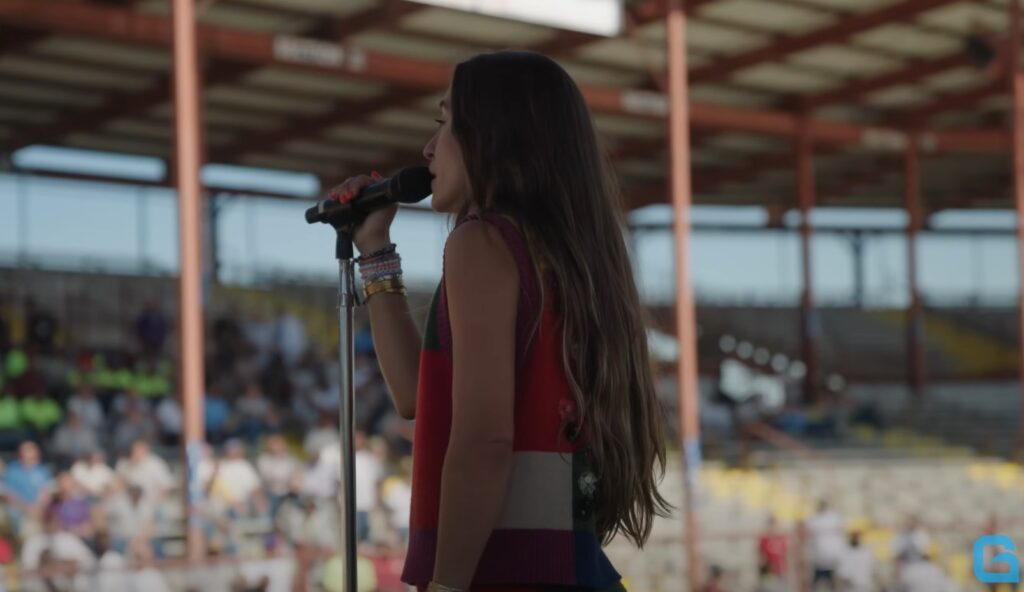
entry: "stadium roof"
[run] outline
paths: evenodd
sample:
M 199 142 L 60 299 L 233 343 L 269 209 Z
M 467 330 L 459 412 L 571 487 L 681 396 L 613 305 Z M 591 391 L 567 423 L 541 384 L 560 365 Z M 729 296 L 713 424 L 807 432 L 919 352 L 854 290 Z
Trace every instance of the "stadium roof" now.
M 784 207 L 796 206 L 794 140 L 804 130 L 815 138 L 819 206 L 893 206 L 902 204 L 902 150 L 910 138 L 918 138 L 925 155 L 921 189 L 926 209 L 1011 206 L 1009 78 L 994 79 L 973 64 L 963 48 L 967 34 L 980 23 L 1005 40 L 1008 34 L 1008 0 L 688 0 L 688 23 L 694 200 L 697 204 L 753 204 Z M 532 48 L 557 58 L 581 85 L 612 155 L 631 207 L 666 201 L 665 0 L 627 2 L 626 33 L 612 39 L 398 0 L 200 0 L 197 6 L 204 81 L 207 161 L 313 172 L 327 183 L 373 168 L 384 171 L 421 160 L 421 148 L 435 126 L 436 106 L 456 62 L 478 51 L 508 47 Z M 173 150 L 169 3 L 164 0 L 0 0 L 0 154 L 38 143 L 171 158 Z

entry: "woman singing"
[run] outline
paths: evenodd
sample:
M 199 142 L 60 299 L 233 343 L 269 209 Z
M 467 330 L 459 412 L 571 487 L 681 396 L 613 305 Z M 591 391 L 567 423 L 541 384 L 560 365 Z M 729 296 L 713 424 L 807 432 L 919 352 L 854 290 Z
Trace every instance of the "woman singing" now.
M 672 507 L 655 489 L 666 468 L 661 411 L 655 396 L 640 304 L 624 241 L 619 195 L 579 88 L 558 64 L 539 54 L 520 50 L 481 54 L 458 65 L 440 107 L 439 128 L 423 150 L 433 176 L 432 209 L 454 215 L 454 225 L 445 243 L 442 274 L 421 339 L 406 301 L 399 258 L 388 231 L 398 207 L 375 211 L 354 234 L 379 362 L 399 414 L 416 419 L 413 452 L 413 490 L 408 551 L 402 579 L 422 591 L 527 592 L 558 590 L 619 591 L 621 578 L 601 549 L 619 532 L 641 549 L 649 537 L 654 516 L 668 516 Z M 345 202 L 379 175 L 352 177 L 331 191 L 334 198 Z

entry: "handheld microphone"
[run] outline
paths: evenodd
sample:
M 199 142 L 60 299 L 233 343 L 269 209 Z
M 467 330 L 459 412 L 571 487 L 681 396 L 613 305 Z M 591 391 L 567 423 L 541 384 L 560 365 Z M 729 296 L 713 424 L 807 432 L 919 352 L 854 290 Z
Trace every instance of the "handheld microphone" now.
M 310 224 L 318 222 L 336 224 L 361 222 L 371 211 L 396 203 L 417 203 L 431 194 L 431 175 L 427 166 L 415 166 L 402 169 L 393 176 L 362 188 L 356 196 L 344 204 L 331 199 L 322 200 L 305 212 L 305 220 Z

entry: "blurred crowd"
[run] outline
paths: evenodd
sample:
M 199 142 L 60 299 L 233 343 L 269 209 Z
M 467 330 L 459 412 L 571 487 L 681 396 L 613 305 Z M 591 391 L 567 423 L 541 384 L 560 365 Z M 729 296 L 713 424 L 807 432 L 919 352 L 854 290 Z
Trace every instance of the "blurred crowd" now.
M 815 592 L 960 592 L 961 588 L 938 558 L 932 534 L 916 516 L 909 516 L 899 531 L 881 546 L 867 543 L 863 531 L 847 528 L 844 517 L 825 500 L 820 500 L 815 513 L 798 526 L 795 533 L 784 531 L 772 517 L 757 539 L 758 573 L 757 583 L 751 592 L 786 592 L 797 589 L 808 589 Z M 737 590 L 729 584 L 730 574 L 719 565 L 711 565 L 700 592 L 728 592 Z M 985 550 L 983 569 L 989 573 L 1006 572 L 1009 565 L 996 559 L 1005 549 L 990 547 Z M 979 536 L 995 534 L 999 531 L 997 519 L 993 514 Z M 808 583 L 806 588 L 799 584 L 801 577 Z M 991 585 L 993 592 L 1004 589 Z
M 183 553 L 184 472 L 181 460 L 182 416 L 170 348 L 174 323 L 157 305 L 146 305 L 131 322 L 132 347 L 114 349 L 62 346 L 60 318 L 29 299 L 18 314 L 0 318 L 0 565 L 10 572 L 69 565 L 88 570 L 106 564 L 141 566 Z M 337 497 L 341 468 L 337 367 L 308 338 L 304 324 L 284 307 L 272 315 L 220 315 L 207 326 L 207 388 L 203 416 L 207 440 L 194 472 L 201 494 L 193 512 L 209 556 L 273 555 L 296 550 L 331 550 L 340 543 Z M 378 367 L 368 331 L 360 331 L 355 345 L 356 424 L 355 439 L 357 536 L 364 552 L 382 556 L 405 549 L 409 517 L 412 425 L 396 414 Z

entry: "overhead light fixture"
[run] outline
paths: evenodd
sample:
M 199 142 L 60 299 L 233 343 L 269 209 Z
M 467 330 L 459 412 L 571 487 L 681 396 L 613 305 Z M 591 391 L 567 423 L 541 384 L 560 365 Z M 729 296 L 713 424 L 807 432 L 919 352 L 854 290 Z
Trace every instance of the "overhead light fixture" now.
M 610 37 L 619 36 L 623 29 L 623 0 L 516 0 L 512 2 L 508 0 L 411 0 L 417 3 L 470 12 L 557 28 Z

